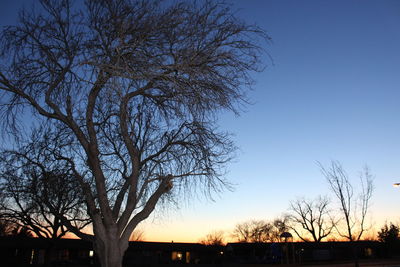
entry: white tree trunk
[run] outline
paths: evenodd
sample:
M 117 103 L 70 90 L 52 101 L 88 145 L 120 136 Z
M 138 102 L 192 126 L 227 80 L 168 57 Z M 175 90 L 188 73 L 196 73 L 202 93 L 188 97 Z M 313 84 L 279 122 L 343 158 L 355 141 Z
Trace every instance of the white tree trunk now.
M 101 267 L 122 267 L 122 263 L 124 254 L 126 249 L 122 250 L 119 246 L 119 241 L 114 239 L 109 239 L 111 240 L 101 241 L 95 241 L 95 245 L 97 254 Z
M 116 229 L 116 226 L 106 230 L 101 234 L 97 234 L 94 243 L 94 247 L 100 263 L 101 267 L 122 267 L 122 263 L 124 254 L 128 247 L 129 241 L 127 240 L 124 242 L 118 237 Z

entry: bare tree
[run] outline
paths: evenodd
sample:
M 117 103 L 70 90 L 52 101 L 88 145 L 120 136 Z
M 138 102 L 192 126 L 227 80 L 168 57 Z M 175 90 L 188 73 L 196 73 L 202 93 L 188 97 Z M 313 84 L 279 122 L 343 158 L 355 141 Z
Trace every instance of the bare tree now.
M 232 234 L 232 238 L 236 239 L 238 243 L 239 242 L 250 242 L 251 238 L 252 235 L 251 230 L 250 222 L 242 222 L 244 223 L 240 223 L 236 224 L 234 229 L 233 230 Z
M 330 188 L 338 200 L 343 224 L 336 224 L 335 228 L 340 236 L 348 240 L 353 243 L 355 261 L 355 265 L 358 266 L 358 260 L 355 242 L 360 240 L 363 234 L 367 229 L 366 223 L 367 215 L 370 205 L 370 201 L 373 191 L 373 177 L 370 173 L 369 168 L 366 166 L 360 176 L 361 191 L 358 196 L 354 194 L 353 186 L 350 181 L 347 174 L 340 163 L 332 160 L 330 168 L 326 168 L 319 164 L 322 172 L 329 184 Z
M 261 236 L 264 236 L 266 231 L 265 232 L 265 227 L 268 223 L 264 221 L 260 220 L 250 220 L 252 221 L 247 221 L 242 223 L 236 224 L 236 225 L 233 231 L 232 236 L 234 238 L 239 242 L 257 242 L 254 240 L 260 240 Z
M 308 200 L 304 198 L 299 198 L 294 201 L 291 201 L 289 210 L 290 210 L 289 218 L 292 224 L 291 228 L 302 241 L 309 242 L 309 235 L 314 242 L 319 242 L 323 239 L 329 236 L 334 228 L 335 222 L 330 215 L 328 206 L 329 204 L 329 200 L 327 197 L 323 197 L 319 196 L 319 197 L 313 200 Z
M 17 151 L 7 152 L 3 152 L 0 158 L 0 179 L 1 183 L 0 188 L 5 195 L 5 200 L 2 204 L 0 216 L 5 219 L 11 221 L 20 228 L 38 237 L 46 240 L 47 247 L 44 259 L 49 266 L 56 256 L 55 241 L 63 237 L 70 231 L 63 222 L 62 218 L 79 230 L 83 229 L 92 222 L 85 211 L 85 204 L 83 200 L 83 195 L 71 169 L 60 162 L 50 162 L 46 156 L 41 154 L 34 148 L 39 145 L 37 143 L 26 150 L 21 149 Z
M 92 240 L 102 266 L 120 266 L 132 231 L 151 214 L 160 200 L 180 196 L 191 188 L 209 193 L 222 190 L 227 183 L 223 178 L 225 167 L 232 157 L 235 148 L 228 134 L 217 130 L 216 117 L 221 110 L 239 112 L 242 104 L 246 102 L 245 91 L 251 84 L 250 71 L 261 71 L 260 59 L 263 54 L 258 42 L 269 39 L 258 27 L 246 24 L 234 16 L 227 5 L 215 1 L 159 3 L 161 1 L 87 0 L 85 6 L 74 5 L 68 0 L 57 1 L 41 0 L 42 8 L 36 12 L 21 12 L 19 25 L 5 28 L 1 35 L 0 88 L 2 94 L 0 100 L 6 130 L 16 134 L 43 126 L 47 135 L 46 149 L 54 160 L 68 163 L 83 192 L 88 214 L 92 218 L 94 237 L 84 234 L 70 224 L 65 225 L 78 236 Z M 25 114 L 35 116 L 35 120 L 29 122 L 18 117 Z
M 284 233 L 289 231 L 290 230 L 289 221 L 289 217 L 285 215 L 277 218 L 275 218 L 272 222 L 273 227 L 274 225 L 274 229 L 272 233 L 272 242 L 281 242 L 281 235 Z
M 35 154 L 34 150 L 31 146 L 29 151 L 9 152 L 3 152 L 0 158 L 0 187 L 5 197 L 1 205 L 1 217 L 27 229 L 38 237 L 55 240 L 61 238 L 68 232 L 59 215 L 62 215 L 71 225 L 80 230 L 87 226 L 91 222 L 84 212 L 85 208 L 82 192 L 71 170 L 62 165 L 58 162 L 52 163 L 48 162 L 43 155 L 39 155 Z
M 278 218 L 271 222 L 266 221 L 262 220 L 252 220 L 237 224 L 233 230 L 232 237 L 239 242 L 251 242 L 255 243 L 274 242 L 280 242 L 280 235 L 287 230 L 287 224 L 286 219 L 280 219 Z
M 212 232 L 208 234 L 203 238 L 199 240 L 199 243 L 209 246 L 221 246 L 225 244 L 225 239 L 224 232 L 222 231 L 212 231 Z
M 351 241 L 356 241 L 360 240 L 363 234 L 367 229 L 366 222 L 368 210 L 370 206 L 370 200 L 372 196 L 373 188 L 373 177 L 370 173 L 369 168 L 365 167 L 363 171 L 360 175 L 361 192 L 355 196 L 353 187 L 347 175 L 342 166 L 339 162 L 333 161 L 330 168 L 324 168 L 321 164 L 321 170 L 328 182 L 332 191 L 339 202 L 341 213 L 345 226 L 345 231 L 343 232 L 340 227 L 336 227 L 339 235 Z

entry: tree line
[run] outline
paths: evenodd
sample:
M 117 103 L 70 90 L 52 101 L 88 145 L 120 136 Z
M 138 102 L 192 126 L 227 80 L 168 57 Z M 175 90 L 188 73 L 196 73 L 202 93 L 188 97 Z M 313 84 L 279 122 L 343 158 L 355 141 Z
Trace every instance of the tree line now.
M 1 176 L 1 198 L 0 211 L 1 219 L 28 229 L 34 236 L 52 239 L 62 238 L 69 231 L 60 215 L 68 218 L 68 223 L 73 224 L 76 229 L 83 229 L 93 222 L 84 212 L 85 207 L 80 188 L 70 169 L 58 162 L 52 162 L 29 146 L 30 151 L 6 151 L 1 154 L 0 172 Z M 357 194 L 348 176 L 339 162 L 333 161 L 328 169 L 320 165 L 321 170 L 339 204 L 337 211 L 333 209 L 331 200 L 326 196 L 319 196 L 313 199 L 301 197 L 291 201 L 288 210 L 283 216 L 272 221 L 258 220 L 253 220 L 237 224 L 231 235 L 232 239 L 241 242 L 278 242 L 281 234 L 288 231 L 292 232 L 299 240 L 307 242 L 319 242 L 335 236 L 350 241 L 358 241 L 371 226 L 366 223 L 373 187 L 373 179 L 367 167 L 360 176 L 361 191 Z M 207 240 L 217 239 L 218 233 L 213 233 Z
M 224 245 L 228 242 L 251 243 L 265 243 L 282 242 L 285 240 L 280 236 L 285 232 L 294 230 L 292 225 L 287 217 L 277 218 L 271 221 L 265 220 L 250 220 L 236 224 L 233 230 L 229 232 L 217 230 L 211 232 L 199 240 L 199 243 L 206 245 Z M 377 232 L 376 237 L 368 236 L 365 240 L 371 240 L 371 239 L 388 244 L 400 244 L 400 226 L 392 222 L 386 222 Z M 327 237 L 324 241 L 341 241 L 337 237 L 332 234 L 331 238 Z M 309 239 L 303 239 L 299 238 L 297 241 L 304 242 L 322 242 Z
M 320 169 L 336 202 L 336 210 L 331 207 L 331 200 L 326 196 L 319 196 L 313 199 L 309 199 L 304 196 L 291 201 L 288 211 L 282 218 L 276 219 L 271 222 L 263 220 L 253 220 L 237 224 L 232 232 L 231 237 L 238 242 L 277 242 L 282 241 L 282 237 L 286 238 L 293 235 L 287 232 L 292 231 L 298 239 L 305 242 L 320 242 L 331 237 L 342 239 L 349 241 L 353 250 L 353 254 L 355 266 L 359 266 L 357 252 L 357 241 L 360 241 L 367 230 L 372 227 L 367 222 L 367 216 L 370 209 L 372 195 L 374 186 L 373 183 L 374 177 L 366 165 L 360 175 L 357 184 L 359 188 L 356 187 L 344 169 L 341 163 L 337 161 L 331 161 L 330 166 L 325 166 L 320 163 L 318 163 Z M 205 244 L 222 244 L 224 239 L 223 232 L 213 232 L 200 241 Z M 387 241 L 388 239 L 383 237 L 388 230 L 385 225 L 378 234 L 379 240 Z M 391 231 L 395 232 L 398 227 L 391 224 Z

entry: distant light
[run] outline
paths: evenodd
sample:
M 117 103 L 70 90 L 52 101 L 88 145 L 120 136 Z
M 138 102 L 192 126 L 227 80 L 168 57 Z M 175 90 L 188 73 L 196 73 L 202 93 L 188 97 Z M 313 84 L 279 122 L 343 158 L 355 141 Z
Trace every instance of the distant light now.
M 94 252 L 95 251 L 91 250 L 89 252 L 89 257 L 93 258 L 92 257 L 94 256 Z
M 396 187 L 400 187 L 400 183 L 394 183 L 393 186 Z

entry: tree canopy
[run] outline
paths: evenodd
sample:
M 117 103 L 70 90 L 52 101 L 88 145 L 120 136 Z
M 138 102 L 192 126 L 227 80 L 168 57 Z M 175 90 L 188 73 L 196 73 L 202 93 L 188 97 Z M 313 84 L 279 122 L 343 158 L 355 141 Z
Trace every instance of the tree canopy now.
M 226 110 L 238 113 L 242 104 L 246 104 L 246 92 L 252 82 L 250 72 L 262 70 L 263 42 L 269 38 L 264 31 L 235 17 L 229 6 L 223 3 L 211 1 L 202 2 L 186 1 L 169 3 L 160 1 L 88 0 L 83 6 L 80 2 L 43 0 L 38 10 L 21 12 L 18 25 L 4 28 L 0 37 L 0 105 L 4 132 L 11 133 L 22 140 L 39 132 L 27 145 L 42 144 L 40 149 L 53 160 L 67 164 L 80 187 L 93 225 L 94 239 L 69 224 L 69 229 L 81 237 L 92 239 L 103 266 L 119 266 L 130 235 L 137 225 L 151 214 L 160 200 L 178 197 L 189 190 L 200 190 L 206 192 L 219 191 L 227 184 L 224 178 L 226 164 L 232 159 L 235 147 L 228 133 L 219 130 L 216 123 L 219 112 Z

